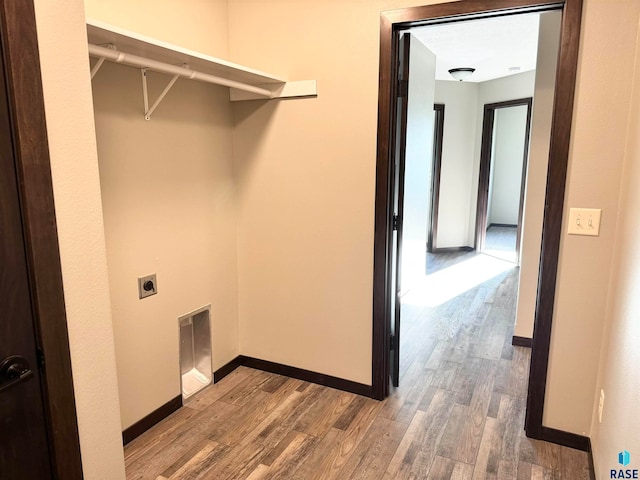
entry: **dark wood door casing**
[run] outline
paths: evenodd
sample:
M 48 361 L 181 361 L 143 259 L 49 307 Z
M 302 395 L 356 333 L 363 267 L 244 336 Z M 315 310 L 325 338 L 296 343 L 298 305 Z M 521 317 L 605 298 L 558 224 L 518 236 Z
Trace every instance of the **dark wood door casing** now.
M 495 113 L 497 109 L 519 106 L 527 106 L 527 110 L 524 145 L 522 164 L 522 173 L 521 177 L 516 244 L 516 256 L 519 258 L 524 202 L 524 198 L 529 147 L 533 98 L 525 98 L 493 103 L 484 105 L 481 141 L 481 151 L 479 168 L 476 210 L 476 223 L 475 248 L 477 252 L 483 252 L 485 243 L 488 218 L 488 193 L 492 171 L 490 170 L 493 141 L 493 134 L 495 123 Z
M 462 0 L 448 3 L 400 9 L 381 13 L 380 42 L 377 155 L 374 248 L 372 359 L 372 396 L 379 399 L 385 398 L 388 391 L 388 327 L 386 323 L 388 303 L 386 294 L 389 277 L 387 269 L 391 237 L 390 200 L 392 196 L 390 170 L 395 139 L 392 127 L 395 123 L 394 100 L 397 94 L 397 68 L 398 52 L 397 33 L 415 26 L 456 21 L 482 16 L 497 16 L 562 9 L 562 20 L 552 122 L 540 268 L 527 403 L 526 432 L 532 438 L 542 438 L 550 432 L 542 423 L 554 305 L 566 178 L 571 130 L 582 10 L 582 0 Z
M 434 130 L 433 162 L 432 169 L 432 179 L 430 189 L 431 203 L 429 219 L 429 227 L 427 243 L 427 251 L 433 254 L 437 246 L 438 219 L 439 211 L 440 185 L 442 165 L 443 141 L 444 128 L 445 108 L 445 104 L 434 104 L 434 113 L 435 117 Z
M 83 479 L 73 384 L 55 212 L 39 59 L 37 35 L 33 0 L 16 1 L 0 0 L 0 37 L 6 75 L 13 146 L 16 154 L 16 164 L 29 285 L 37 338 L 46 363 L 42 371 L 42 384 L 45 402 L 44 407 L 54 479 L 77 480 Z

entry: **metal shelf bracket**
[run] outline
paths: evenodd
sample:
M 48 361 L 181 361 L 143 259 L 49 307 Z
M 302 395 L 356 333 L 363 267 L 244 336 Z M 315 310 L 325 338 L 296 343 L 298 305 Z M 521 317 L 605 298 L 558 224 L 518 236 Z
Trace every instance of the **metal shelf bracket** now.
M 99 57 L 97 62 L 95 64 L 91 70 L 91 79 L 93 79 L 102 66 L 106 59 L 106 57 Z M 115 50 L 115 46 L 110 43 L 102 45 L 105 47 L 112 50 Z
M 230 88 L 230 100 L 235 101 L 317 97 L 317 86 L 315 80 L 293 81 L 251 68 L 163 42 L 93 20 L 87 21 L 88 49 L 89 56 L 97 59 L 91 70 L 91 78 L 95 77 L 105 60 L 136 68 L 141 69 L 145 119 L 149 120 L 160 103 L 180 77 Z M 153 104 L 149 107 L 146 70 L 169 75 L 171 80 Z M 115 48 L 115 45 L 123 47 L 124 51 Z M 186 64 L 192 64 L 193 69 Z
M 91 79 L 93 79 L 103 64 L 106 58 L 102 57 L 98 59 L 98 60 L 91 70 Z
M 179 75 L 174 75 L 161 93 L 151 107 L 149 107 L 148 93 L 147 84 L 146 67 L 141 70 L 142 79 L 143 95 L 145 115 L 145 120 L 149 121 L 152 114 L 173 86 L 178 79 Z

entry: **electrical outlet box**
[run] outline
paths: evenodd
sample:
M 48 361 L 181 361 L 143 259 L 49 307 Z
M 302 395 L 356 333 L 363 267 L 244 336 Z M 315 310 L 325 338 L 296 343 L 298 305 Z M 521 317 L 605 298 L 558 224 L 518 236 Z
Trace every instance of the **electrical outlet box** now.
M 599 236 L 601 213 L 601 209 L 574 208 L 570 208 L 569 217 L 568 234 L 575 235 Z
M 156 273 L 144 276 L 138 278 L 138 285 L 139 299 L 141 299 L 157 294 L 157 284 Z

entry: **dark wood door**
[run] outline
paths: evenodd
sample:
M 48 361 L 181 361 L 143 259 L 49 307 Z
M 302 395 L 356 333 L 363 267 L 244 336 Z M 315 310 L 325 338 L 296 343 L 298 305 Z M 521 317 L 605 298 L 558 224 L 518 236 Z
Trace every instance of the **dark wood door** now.
M 391 242 L 392 246 L 390 258 L 391 265 L 390 300 L 389 317 L 391 338 L 390 339 L 390 362 L 389 369 L 392 386 L 398 387 L 400 370 L 400 326 L 401 304 L 400 300 L 401 286 L 402 229 L 404 198 L 405 166 L 407 131 L 408 93 L 409 61 L 411 35 L 403 35 L 400 40 L 400 49 L 399 82 L 396 106 L 397 111 L 396 140 L 396 149 L 392 166 L 393 229 Z
M 0 58 L 0 370 L 0 479 L 15 480 L 45 480 L 53 478 L 52 473 L 39 366 L 35 327 L 29 283 L 17 173 L 7 96 L 7 88 L 4 66 L 4 59 Z

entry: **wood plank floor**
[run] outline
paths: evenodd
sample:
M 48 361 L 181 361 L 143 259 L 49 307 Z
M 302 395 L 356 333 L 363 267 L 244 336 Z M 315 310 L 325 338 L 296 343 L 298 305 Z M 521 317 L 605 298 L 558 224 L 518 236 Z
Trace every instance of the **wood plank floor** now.
M 529 349 L 511 346 L 518 269 L 510 268 L 438 305 L 409 301 L 403 302 L 401 385 L 384 403 L 298 380 L 241 367 L 203 392 L 178 411 L 125 447 L 127 478 L 159 480 L 236 479 L 348 480 L 353 479 L 441 479 L 462 480 L 589 479 L 588 457 L 586 453 L 526 438 L 523 432 Z M 442 254 L 430 258 L 432 272 L 463 265 L 470 257 L 458 254 Z

